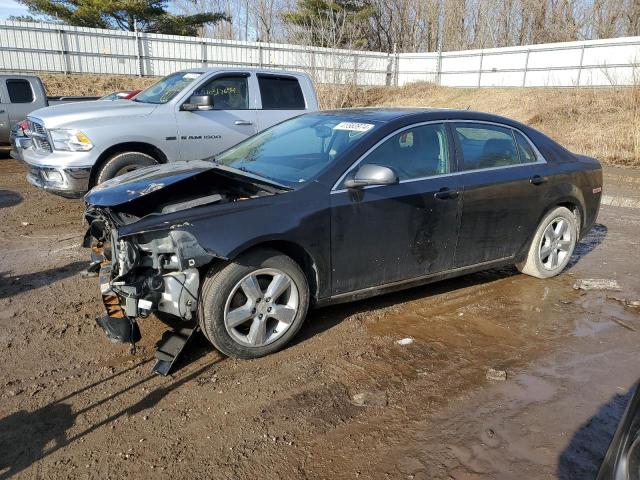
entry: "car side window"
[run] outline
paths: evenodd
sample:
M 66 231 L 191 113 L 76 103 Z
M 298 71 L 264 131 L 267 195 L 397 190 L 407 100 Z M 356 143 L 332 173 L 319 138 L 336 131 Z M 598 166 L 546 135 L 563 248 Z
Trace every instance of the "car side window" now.
M 515 136 L 521 163 L 533 163 L 538 161 L 538 158 L 536 154 L 531 145 L 520 132 L 514 130 L 514 136 Z
M 269 75 L 258 75 L 258 80 L 262 103 L 262 110 L 305 110 L 305 100 L 299 82 L 296 78 L 284 77 L 280 77 Z
M 361 164 L 372 164 L 390 167 L 395 171 L 401 181 L 449 173 L 450 169 L 449 151 L 447 141 L 446 127 L 442 124 L 428 124 L 410 128 L 392 136 L 365 157 Z
M 215 78 L 197 89 L 193 95 L 210 95 L 214 97 L 214 110 L 243 110 L 249 108 L 248 82 L 246 76 L 224 76 Z
M 6 86 L 8 91 L 9 97 L 11 103 L 29 103 L 33 102 L 34 98 L 32 89 L 29 81 L 21 79 L 7 79 L 6 82 Z
M 472 170 L 521 164 L 511 128 L 485 124 L 462 123 L 455 125 L 454 129 L 460 143 L 463 157 L 462 170 Z

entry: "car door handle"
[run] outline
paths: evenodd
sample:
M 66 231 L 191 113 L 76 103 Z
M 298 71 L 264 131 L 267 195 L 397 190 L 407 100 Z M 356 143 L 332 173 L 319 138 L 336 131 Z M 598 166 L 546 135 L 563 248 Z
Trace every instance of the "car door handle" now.
M 443 188 L 438 191 L 439 192 L 434 193 L 434 198 L 442 200 L 450 199 L 454 199 L 458 197 L 459 196 L 459 192 L 454 190 L 452 190 L 447 187 L 443 187 Z
M 235 125 L 252 125 L 253 123 L 251 121 L 241 120 L 236 120 L 235 123 Z
M 4 114 L 5 112 L 5 110 L 0 110 L 0 114 Z
M 529 180 L 532 185 L 540 185 L 546 182 L 546 181 L 542 176 L 538 175 L 535 175 Z

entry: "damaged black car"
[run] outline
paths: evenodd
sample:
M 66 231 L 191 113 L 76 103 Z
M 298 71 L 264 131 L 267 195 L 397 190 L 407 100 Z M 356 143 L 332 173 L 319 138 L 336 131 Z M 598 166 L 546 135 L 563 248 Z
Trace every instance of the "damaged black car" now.
M 592 228 L 598 212 L 602 187 L 602 169 L 596 160 L 571 153 L 535 129 L 505 118 L 478 112 L 428 109 L 365 109 L 313 113 L 286 121 L 252 137 L 210 160 L 161 164 L 132 172 L 102 183 L 86 195 L 87 243 L 94 249 L 94 267 L 100 270 L 101 291 L 107 314 L 98 320 L 112 338 L 128 341 L 138 340 L 137 320 L 153 313 L 176 320 L 178 327 L 192 323 L 225 355 L 242 358 L 258 357 L 280 350 L 298 333 L 310 307 L 348 301 L 498 266 L 515 265 L 520 271 L 541 278 L 555 276 L 567 266 L 576 242 Z

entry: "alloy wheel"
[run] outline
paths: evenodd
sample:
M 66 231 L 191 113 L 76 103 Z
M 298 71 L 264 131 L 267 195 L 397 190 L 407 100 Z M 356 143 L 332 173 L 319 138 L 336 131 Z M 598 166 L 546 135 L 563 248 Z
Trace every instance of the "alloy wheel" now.
M 572 250 L 573 244 L 572 233 L 569 222 L 564 217 L 558 217 L 551 221 L 544 231 L 540 244 L 538 253 L 540 262 L 545 269 L 553 270 L 566 261 Z
M 244 277 L 235 285 L 226 301 L 224 313 L 224 324 L 227 331 L 235 342 L 250 347 L 260 347 L 270 344 L 285 334 L 295 319 L 299 308 L 299 293 L 297 287 L 289 275 L 277 269 L 269 268 L 264 268 L 252 272 Z

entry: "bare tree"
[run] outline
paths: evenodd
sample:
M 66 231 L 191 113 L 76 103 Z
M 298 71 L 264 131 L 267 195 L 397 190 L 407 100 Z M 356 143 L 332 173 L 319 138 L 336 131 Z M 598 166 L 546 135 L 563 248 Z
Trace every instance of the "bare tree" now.
M 640 0 L 319 0 L 312 2 L 301 0 L 175 0 L 176 8 L 184 13 L 197 13 L 203 11 L 221 11 L 230 16 L 233 21 L 205 28 L 203 35 L 244 40 L 283 41 L 321 46 L 340 41 L 355 48 L 391 52 L 436 51 L 441 41 L 445 50 L 485 48 L 632 35 L 640 35 Z M 322 18 L 313 26 L 303 24 L 293 25 L 285 19 L 304 8 L 305 16 Z M 309 35 L 319 29 L 324 32 L 314 37 Z M 308 10 L 315 5 L 318 10 L 315 15 Z M 340 19 L 341 12 L 345 13 L 344 19 Z

